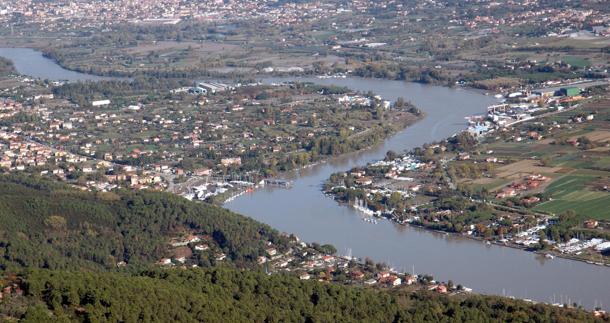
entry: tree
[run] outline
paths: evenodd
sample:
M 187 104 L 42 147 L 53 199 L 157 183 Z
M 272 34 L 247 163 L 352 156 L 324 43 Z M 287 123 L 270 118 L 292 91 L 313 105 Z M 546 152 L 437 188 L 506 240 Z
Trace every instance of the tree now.
M 479 236 L 481 236 L 485 237 L 487 234 L 488 228 L 483 224 L 479 223 L 475 225 L 476 232 L 480 233 L 479 234 Z
M 395 208 L 398 209 L 402 209 L 403 201 L 402 195 L 400 193 L 396 192 L 392 192 L 390 196 L 387 201 L 387 206 L 391 209 Z
M 543 236 L 544 235 L 541 235 L 538 242 L 538 249 L 541 250 L 546 250 L 548 248 L 548 244 Z
M 397 157 L 398 159 L 398 154 L 392 150 L 390 150 L 386 152 L 385 160 L 387 161 L 391 161 L 396 159 Z
M 44 224 L 54 230 L 62 230 L 66 228 L 67 223 L 65 218 L 61 216 L 57 215 L 53 215 L 51 216 L 50 216 L 44 220 Z
M 404 98 L 402 97 L 398 97 L 395 102 L 394 105 L 395 108 L 402 108 L 406 106 L 406 103 Z

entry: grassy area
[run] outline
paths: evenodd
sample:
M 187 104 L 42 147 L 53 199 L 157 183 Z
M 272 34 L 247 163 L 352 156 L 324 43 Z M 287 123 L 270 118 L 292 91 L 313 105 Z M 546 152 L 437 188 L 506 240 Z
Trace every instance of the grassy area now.
M 568 175 L 550 184 L 546 191 L 546 192 L 552 194 L 555 198 L 560 198 L 574 191 L 584 189 L 586 184 L 592 181 L 595 178 L 592 176 L 584 176 Z
M 602 168 L 606 168 L 606 169 L 610 168 L 610 156 L 604 156 L 606 157 L 602 157 L 595 161 L 593 164 L 594 167 Z
M 598 178 L 598 176 L 581 172 L 574 175 L 568 175 L 554 182 L 544 191 L 552 196 L 552 200 L 538 205 L 535 210 L 558 214 L 569 210 L 573 210 L 579 215 L 583 217 L 604 220 L 610 219 L 610 194 L 605 192 L 589 190 L 587 186 Z
M 534 210 L 552 213 L 559 214 L 567 210 L 574 210 L 579 215 L 584 218 L 594 218 L 600 220 L 606 220 L 610 219 L 610 211 L 607 206 L 610 205 L 610 195 L 606 194 L 606 196 L 590 200 L 585 200 L 579 201 L 559 199 L 543 203 L 537 206 Z
M 508 179 L 496 179 L 491 182 L 481 183 L 477 183 L 477 181 L 473 181 L 473 188 L 476 192 L 480 191 L 484 188 L 488 190 L 494 190 L 500 187 L 502 187 L 512 182 L 512 180 Z
M 585 160 L 583 159 L 579 156 L 572 155 L 568 155 L 566 156 L 560 157 L 552 162 L 556 163 L 556 165 L 561 167 L 576 168 L 584 168 L 588 166 L 591 166 L 590 161 Z
M 575 67 L 580 68 L 590 66 L 590 62 L 587 59 L 579 57 L 571 56 L 567 56 L 563 57 L 562 61 Z

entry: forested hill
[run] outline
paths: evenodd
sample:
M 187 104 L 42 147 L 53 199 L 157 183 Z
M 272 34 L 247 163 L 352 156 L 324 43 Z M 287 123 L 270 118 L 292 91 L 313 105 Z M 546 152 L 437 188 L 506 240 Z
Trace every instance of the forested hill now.
M 594 321 L 594 316 L 581 310 L 557 308 L 545 305 L 535 305 L 499 297 L 473 296 L 450 297 L 421 291 L 414 293 L 399 289 L 378 289 L 301 280 L 290 274 L 267 275 L 259 271 L 243 269 L 254 266 L 257 256 L 262 255 L 268 242 L 281 249 L 288 247 L 288 240 L 266 225 L 211 205 L 190 202 L 182 198 L 165 193 L 121 191 L 108 193 L 82 192 L 61 184 L 30 177 L 0 175 L 0 264 L 2 268 L 0 280 L 0 320 L 21 320 L 25 322 L 266 322 L 572 322 Z M 215 266 L 214 261 L 200 259 L 205 268 L 168 268 L 151 265 L 169 252 L 169 240 L 186 232 L 206 237 L 229 257 L 228 266 Z M 125 268 L 115 268 L 122 260 L 130 264 Z
M 161 269 L 133 274 L 76 272 L 41 270 L 35 270 L 22 277 L 16 277 L 10 296 L 6 296 L 0 308 L 0 317 L 22 318 L 27 322 L 79 321 L 84 322 L 340 322 L 594 322 L 594 317 L 584 311 L 557 308 L 545 305 L 534 305 L 504 298 L 483 296 L 449 297 L 427 292 L 410 293 L 340 285 L 301 280 L 289 275 L 268 275 L 258 272 L 229 269 L 209 269 L 167 270 Z
M 286 246 L 288 240 L 270 227 L 224 209 L 206 204 L 195 203 L 169 193 L 123 191 L 104 193 L 96 193 L 79 191 L 65 185 L 35 178 L 11 175 L 0 177 L 0 269 L 38 268 L 61 269 L 87 268 L 92 269 L 108 269 L 123 261 L 131 265 L 151 264 L 167 256 L 170 238 L 186 234 L 204 235 L 237 266 L 248 267 L 254 264 L 257 256 L 264 254 L 265 242 L 270 241 L 279 247 Z M 214 260 L 200 259 L 201 265 L 213 264 Z
M 512 322 L 576 322 L 593 321 L 594 317 L 584 311 L 529 304 L 504 298 L 483 296 L 449 297 L 431 293 L 369 288 L 301 280 L 289 274 L 268 275 L 243 268 L 252 267 L 257 256 L 262 254 L 268 241 L 280 248 L 287 248 L 288 240 L 269 227 L 247 218 L 211 205 L 196 203 L 166 193 L 121 191 L 108 193 L 97 193 L 78 191 L 65 185 L 35 178 L 11 175 L 0 177 L 0 320 L 22 320 L 26 322 L 221 322 Z M 149 265 L 167 253 L 170 239 L 185 232 L 206 236 L 231 259 L 229 267 L 220 268 L 211 261 L 206 268 L 186 269 L 171 269 Z M 120 260 L 129 263 L 125 269 L 114 268 Z

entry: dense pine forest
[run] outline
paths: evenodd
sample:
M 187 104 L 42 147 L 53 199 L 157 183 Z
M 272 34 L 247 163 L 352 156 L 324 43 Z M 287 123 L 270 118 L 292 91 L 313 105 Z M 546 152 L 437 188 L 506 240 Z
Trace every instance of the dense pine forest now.
M 538 305 L 497 297 L 478 296 L 450 297 L 425 292 L 405 293 L 300 280 L 290 275 L 267 275 L 257 272 L 232 269 L 212 268 L 214 269 L 164 270 L 152 270 L 135 273 L 103 273 L 35 270 L 15 279 L 17 286 L 15 290 L 24 296 L 14 296 L 4 300 L 1 314 L 13 317 L 23 317 L 26 322 L 80 321 L 85 322 L 286 322 L 591 322 L 595 319 L 582 311 Z
M 133 265 L 150 264 L 166 256 L 170 238 L 185 232 L 192 232 L 209 235 L 233 263 L 241 267 L 250 267 L 257 256 L 264 254 L 265 241 L 270 241 L 279 246 L 286 246 L 287 239 L 268 226 L 218 207 L 190 202 L 183 198 L 168 193 L 123 191 L 94 193 L 75 190 L 63 184 L 21 176 L 0 176 L 0 268 L 5 270 L 23 268 L 72 269 L 107 269 L 115 267 L 120 261 Z
M 289 240 L 270 227 L 218 207 L 189 201 L 166 193 L 119 191 L 101 193 L 79 191 L 62 184 L 30 177 L 1 175 L 0 180 L 0 262 L 2 269 L 0 309 L 0 320 L 31 322 L 356 322 L 576 322 L 596 321 L 590 313 L 575 309 L 565 309 L 490 296 L 447 296 L 425 291 L 412 292 L 398 289 L 379 289 L 301 280 L 289 273 L 269 275 L 263 273 L 253 260 L 264 252 L 265 242 L 270 241 L 280 248 L 288 248 Z M 201 268 L 162 268 L 153 264 L 167 252 L 169 238 L 186 231 L 209 235 L 229 257 L 221 266 L 211 262 Z M 127 266 L 116 267 L 119 262 L 126 262 Z

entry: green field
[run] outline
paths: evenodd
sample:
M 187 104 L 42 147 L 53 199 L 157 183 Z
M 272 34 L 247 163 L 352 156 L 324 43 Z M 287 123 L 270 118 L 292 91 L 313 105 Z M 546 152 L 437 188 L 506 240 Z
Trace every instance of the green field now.
M 569 168 L 579 169 L 578 172 L 580 173 L 586 170 L 596 171 L 594 169 L 610 169 L 610 157 L 604 156 L 603 157 L 601 153 L 597 154 L 591 153 L 585 156 L 573 154 L 569 154 L 562 156 L 552 158 L 551 164 L 554 166 Z M 604 176 L 604 174 L 600 174 L 600 176 Z M 603 152 L 606 154 L 608 152 Z
M 584 218 L 592 218 L 600 220 L 610 220 L 610 211 L 608 207 L 610 204 L 610 195 L 606 194 L 607 196 L 595 199 L 583 201 L 559 200 L 555 200 L 543 203 L 537 206 L 534 210 L 550 213 L 559 214 L 569 210 L 574 210 L 579 215 Z
M 582 217 L 600 219 L 610 219 L 610 194 L 605 192 L 596 191 L 592 191 L 587 188 L 587 184 L 599 178 L 593 174 L 588 174 L 582 172 L 579 174 L 566 176 L 552 183 L 545 192 L 550 194 L 553 200 L 542 203 L 536 206 L 535 210 L 551 213 L 559 214 L 568 210 L 573 210 Z
M 567 195 L 575 191 L 579 190 L 584 189 L 585 185 L 590 182 L 595 178 L 594 176 L 580 175 L 567 175 L 554 182 L 547 188 L 545 192 L 549 193 L 555 198 L 562 198 Z
M 475 192 L 479 192 L 484 188 L 488 190 L 492 190 L 499 187 L 504 186 L 512 182 L 512 180 L 510 179 L 497 179 L 493 181 L 493 182 L 485 184 L 472 184 L 472 187 Z
M 572 66 L 579 68 L 590 66 L 590 62 L 587 59 L 578 57 L 570 56 L 564 56 L 562 60 L 563 62 L 571 65 Z
M 602 157 L 594 161 L 593 166 L 594 167 L 602 169 L 606 169 L 610 170 L 610 156 L 606 157 Z
M 531 149 L 531 145 L 527 145 L 523 143 L 507 142 L 495 142 L 495 143 L 484 146 L 485 150 L 494 150 L 494 156 L 502 158 L 505 157 L 517 157 L 526 158 L 532 153 Z

